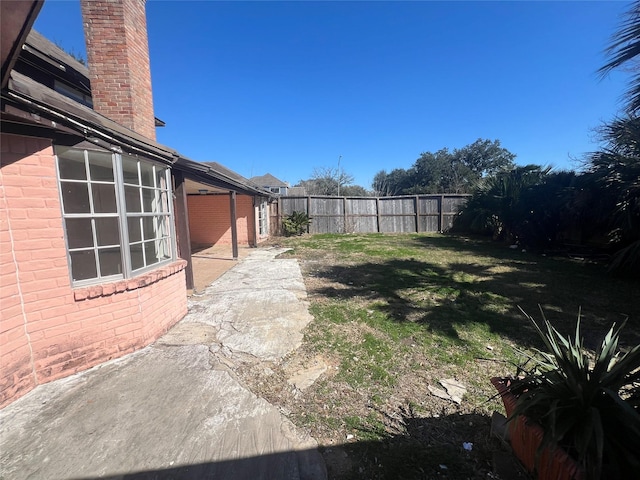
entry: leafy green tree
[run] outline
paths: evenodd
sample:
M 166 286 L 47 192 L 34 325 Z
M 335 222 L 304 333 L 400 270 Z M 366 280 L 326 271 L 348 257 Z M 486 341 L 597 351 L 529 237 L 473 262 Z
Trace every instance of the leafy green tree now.
M 470 176 L 471 171 L 456 158 L 456 151 L 450 152 L 445 148 L 434 153 L 428 152 L 422 153 L 413 166 L 414 178 L 412 187 L 405 192 L 407 193 L 466 193 L 465 184 L 472 180 Z
M 341 196 L 352 197 L 362 197 L 371 196 L 371 192 L 370 192 L 363 187 L 358 185 L 347 185 L 342 188 L 340 194 Z
M 393 195 L 431 193 L 468 193 L 472 192 L 476 184 L 482 179 L 513 168 L 515 155 L 500 146 L 499 140 L 491 140 L 478 139 L 473 143 L 462 148 L 451 151 L 445 148 L 435 152 L 423 152 L 412 167 L 406 170 L 396 169 L 388 174 L 384 171 L 379 172 L 374 179 L 373 190 L 383 195 Z
M 411 180 L 413 173 L 409 170 L 400 168 L 392 170 L 389 174 L 383 170 L 377 173 L 374 177 L 372 186 L 375 196 L 395 196 L 400 195 L 405 191 L 409 189 L 411 185 Z
M 484 139 L 478 139 L 473 143 L 459 150 L 454 150 L 454 154 L 456 161 L 460 163 L 470 170 L 477 177 L 482 178 L 495 175 L 500 172 L 513 168 L 514 164 L 515 154 L 500 146 L 500 141 L 496 140 L 492 141 Z

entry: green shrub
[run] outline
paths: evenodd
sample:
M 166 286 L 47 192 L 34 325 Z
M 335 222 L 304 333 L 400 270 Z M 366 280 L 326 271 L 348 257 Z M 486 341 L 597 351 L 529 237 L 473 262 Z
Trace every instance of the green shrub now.
M 607 469 L 607 478 L 630 478 L 640 470 L 640 457 L 638 453 L 640 442 L 640 344 L 621 355 L 618 349 L 619 336 L 622 327 L 611 326 L 594 355 L 587 353 L 580 335 L 580 313 L 578 317 L 574 338 L 562 336 L 542 314 L 546 330 L 541 329 L 532 317 L 523 312 L 535 327 L 544 343 L 546 351 L 537 350 L 537 355 L 528 359 L 534 363 L 532 368 L 520 367 L 520 374 L 510 386 L 510 391 L 518 397 L 515 411 L 510 420 L 522 414 L 539 423 L 545 431 L 542 446 L 561 445 L 580 462 L 591 479 L 600 478 L 604 463 Z
M 308 226 L 311 222 L 311 220 L 307 213 L 294 211 L 294 212 L 284 218 L 282 222 L 283 233 L 287 236 L 300 235 L 306 232 Z

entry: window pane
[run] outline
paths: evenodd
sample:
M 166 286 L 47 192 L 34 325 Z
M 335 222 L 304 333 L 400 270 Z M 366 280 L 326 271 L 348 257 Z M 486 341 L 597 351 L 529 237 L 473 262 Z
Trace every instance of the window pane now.
M 156 217 L 157 225 L 157 231 L 156 238 L 168 237 L 170 236 L 169 221 L 169 216 L 160 216 Z
M 141 217 L 129 217 L 128 220 L 128 224 L 129 242 L 137 242 L 142 240 L 141 225 Z
M 102 276 L 107 276 L 111 275 L 122 274 L 122 259 L 120 247 L 115 248 L 99 249 L 98 253 L 99 257 L 101 273 Z
M 88 251 L 70 252 L 72 272 L 72 276 L 74 281 L 89 279 L 97 277 L 97 272 L 95 260 L 95 254 L 93 250 Z
M 160 262 L 161 261 L 167 260 L 171 258 L 171 253 L 169 239 L 165 239 L 156 241 L 157 249 L 157 256 Z
M 140 191 L 138 187 L 133 187 L 125 186 L 125 196 L 126 208 L 127 212 L 142 212 L 141 206 L 140 195 Z
M 163 189 L 167 189 L 166 172 L 167 169 L 156 166 L 156 187 L 159 188 Z
M 156 201 L 156 197 L 157 191 L 150 189 L 146 189 L 142 188 L 142 200 L 143 204 L 144 212 L 156 212 L 159 210 L 158 206 L 158 202 Z
M 142 247 L 143 249 L 143 244 L 138 244 L 134 245 L 130 245 L 130 249 L 131 259 L 132 270 L 136 270 L 141 268 L 145 266 L 144 261 Z
M 88 192 L 88 185 L 84 183 L 65 182 L 61 182 L 64 211 L 66 213 L 90 213 L 89 197 Z
M 138 161 L 123 157 L 122 160 L 123 175 L 124 183 L 139 185 L 138 168 Z
M 169 197 L 168 192 L 161 192 L 159 193 L 160 201 L 159 205 L 160 207 L 159 212 L 164 213 L 169 213 L 169 208 L 168 199 Z
M 112 155 L 109 153 L 92 152 L 88 152 L 89 160 L 90 175 L 92 181 L 107 181 L 114 182 L 113 169 L 113 164 Z
M 58 163 L 61 180 L 62 179 L 87 180 L 84 158 L 84 151 L 82 150 L 65 149 L 57 147 L 55 151 L 58 156 Z
M 93 204 L 95 213 L 117 213 L 115 191 L 115 186 L 112 184 L 98 184 L 92 183 Z
M 156 217 L 143 217 L 143 232 L 145 240 L 156 239 L 156 226 L 157 222 Z
M 118 218 L 96 218 L 95 221 L 97 242 L 99 246 L 116 245 L 120 245 L 120 239 L 118 222 Z
M 154 176 L 153 167 L 151 164 L 144 162 L 140 162 L 140 170 L 142 185 L 152 187 L 154 187 Z
M 72 219 L 68 217 L 65 221 L 68 245 L 70 249 L 93 247 L 93 239 L 91 222 L 91 218 Z
M 158 255 L 158 251 L 156 241 L 151 241 L 147 242 L 144 242 L 144 246 L 147 265 L 151 265 L 157 263 L 159 260 Z

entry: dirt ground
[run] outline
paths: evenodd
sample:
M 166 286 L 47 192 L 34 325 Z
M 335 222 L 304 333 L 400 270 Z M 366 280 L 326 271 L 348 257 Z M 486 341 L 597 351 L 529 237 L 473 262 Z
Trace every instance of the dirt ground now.
M 466 478 L 473 479 L 500 478 L 492 475 L 491 460 L 493 453 L 502 449 L 490 435 L 490 418 L 486 413 L 456 406 L 430 395 L 426 388 L 429 381 L 421 376 L 405 376 L 389 398 L 375 407 L 368 399 L 372 392 L 355 389 L 335 379 L 340 358 L 318 352 L 314 345 L 305 342 L 299 349 L 278 362 L 239 362 L 233 371 L 240 381 L 256 394 L 277 407 L 299 427 L 308 431 L 318 442 L 326 461 L 330 479 L 371 478 Z M 232 257 L 231 246 L 209 248 L 197 251 L 193 256 L 196 294 L 236 264 Z M 310 299 L 322 302 L 322 291 L 328 281 L 312 274 L 315 263 L 301 260 L 301 267 Z M 320 365 L 323 370 L 320 381 L 302 390 L 292 385 L 291 379 L 301 370 L 310 369 Z M 376 420 L 370 425 L 371 432 L 356 433 L 349 420 L 356 418 Z M 354 326 L 347 336 L 354 338 L 362 334 L 362 326 Z M 460 451 L 460 446 L 467 441 L 473 441 L 473 452 Z M 251 253 L 251 248 L 245 247 L 239 249 L 239 258 L 244 258 Z M 428 358 L 409 358 L 406 362 L 427 364 Z M 332 264 L 334 260 L 324 252 L 322 264 Z M 513 476 L 501 478 L 527 478 L 518 471 Z M 436 464 L 435 469 L 424 469 L 423 464 Z M 420 413 L 413 411 L 413 404 L 420 407 Z
M 231 245 L 218 245 L 204 248 L 196 246 L 192 247 L 192 262 L 194 274 L 194 282 L 195 286 L 194 290 L 189 291 L 189 295 L 196 293 L 201 293 L 205 288 L 231 268 L 237 264 L 237 260 L 233 260 L 232 249 Z M 238 248 L 238 256 L 239 260 L 243 259 L 248 256 L 253 248 L 245 245 Z

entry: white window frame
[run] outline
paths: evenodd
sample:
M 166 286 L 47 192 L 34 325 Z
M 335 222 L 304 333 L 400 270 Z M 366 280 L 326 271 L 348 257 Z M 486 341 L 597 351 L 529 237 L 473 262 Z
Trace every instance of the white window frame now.
M 67 151 L 68 147 L 57 146 L 55 152 L 57 176 L 70 279 L 73 287 L 79 287 L 132 278 L 175 261 L 177 257 L 177 248 L 174 216 L 171 171 L 168 166 L 145 158 L 116 153 L 105 150 L 68 148 L 77 152 L 83 152 L 86 177 L 85 181 L 62 178 L 60 171 L 60 162 L 59 151 L 63 148 Z M 102 275 L 98 249 L 116 247 L 99 245 L 97 239 L 96 218 L 116 218 L 118 222 L 121 260 L 121 273 L 112 275 Z M 91 212 L 75 213 L 66 212 L 63 195 L 63 184 L 68 182 L 87 184 Z M 70 248 L 67 219 L 91 219 L 93 242 L 93 247 Z M 116 213 L 95 213 L 92 192 L 93 184 L 113 184 L 115 189 Z M 92 152 L 111 154 L 114 182 L 95 181 L 91 177 L 91 170 L 89 166 L 89 158 Z M 93 250 L 96 264 L 96 277 L 75 280 L 73 270 L 71 253 Z M 143 243 L 154 243 L 157 252 L 161 244 L 168 247 L 168 258 L 148 264 Z M 139 189 L 140 212 L 126 210 L 125 187 Z M 138 184 L 124 183 L 123 160 L 127 162 L 137 162 Z M 140 218 L 140 232 L 143 239 L 130 242 L 129 222 L 130 218 Z M 134 268 L 131 253 L 133 245 L 142 245 L 143 267 Z M 153 187 L 143 185 L 141 168 L 143 164 L 150 166 L 153 177 Z M 144 238 L 143 219 L 152 217 L 154 237 Z M 153 192 L 152 211 L 144 211 L 143 191 Z M 165 235 L 158 238 L 158 219 L 165 219 L 163 223 L 168 227 Z M 164 206 L 166 211 L 157 208 Z M 165 185 L 157 185 L 164 181 Z
M 261 237 L 268 236 L 269 232 L 269 221 L 268 204 L 266 200 L 261 200 L 258 207 L 258 214 L 259 234 Z

